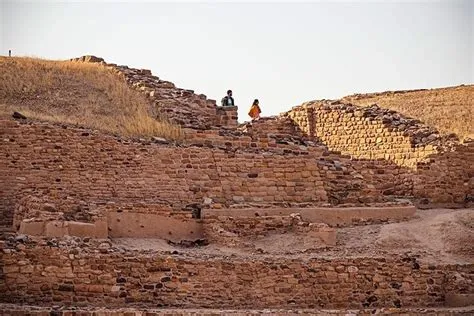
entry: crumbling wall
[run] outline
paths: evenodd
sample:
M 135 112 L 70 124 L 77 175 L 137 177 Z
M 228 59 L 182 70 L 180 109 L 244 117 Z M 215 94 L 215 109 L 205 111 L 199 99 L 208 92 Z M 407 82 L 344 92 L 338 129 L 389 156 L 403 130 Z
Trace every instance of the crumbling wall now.
M 85 56 L 77 58 L 71 59 L 72 61 L 83 62 L 94 62 L 103 64 L 125 80 L 132 88 L 144 93 L 153 105 L 152 113 L 157 117 L 180 125 L 187 128 L 205 129 L 214 126 L 220 126 L 233 127 L 237 126 L 237 107 L 218 107 L 215 100 L 209 99 L 203 94 L 196 94 L 193 90 L 177 88 L 172 82 L 160 79 L 159 77 L 152 75 L 151 71 L 147 69 L 137 69 L 111 63 L 107 63 L 101 58 L 93 56 Z
M 470 142 L 457 145 L 453 150 L 430 156 L 428 161 L 423 163 L 419 163 L 417 167 L 417 173 L 414 184 L 414 195 L 421 198 L 425 199 L 425 202 L 448 203 L 470 203 L 474 202 L 474 142 Z
M 47 196 L 54 200 L 68 199 L 90 203 L 140 203 L 166 205 L 177 211 L 185 209 L 190 204 L 201 203 L 208 198 L 212 208 L 248 202 L 261 203 L 283 202 L 288 203 L 328 203 L 324 181 L 334 178 L 340 183 L 350 183 L 354 175 L 343 170 L 333 170 L 319 167 L 315 160 L 322 152 L 317 151 L 304 155 L 296 154 L 291 151 L 279 155 L 271 152 L 261 152 L 229 151 L 216 148 L 182 147 L 159 144 L 148 141 L 143 142 L 126 140 L 83 129 L 37 122 L 22 123 L 6 119 L 1 122 L 3 140 L 1 144 L 2 162 L 0 173 L 2 179 L 1 204 L 5 222 L 12 223 L 14 205 L 24 196 Z M 373 191 L 371 197 L 374 201 L 380 198 L 380 193 Z
M 472 185 L 474 158 L 472 151 L 473 144 L 460 144 L 454 135 L 442 136 L 434 129 L 426 126 L 416 120 L 404 117 L 397 112 L 380 108 L 375 105 L 363 108 L 335 101 L 315 101 L 294 108 L 286 114 L 299 126 L 304 133 L 327 146 L 331 150 L 351 156 L 351 164 L 367 183 L 383 194 L 404 197 L 413 197 L 423 200 L 427 203 L 468 203 L 473 195 Z
M 376 105 L 364 108 L 342 103 L 340 101 L 320 102 L 308 102 L 291 110 L 286 114 L 307 134 L 320 140 L 331 150 L 350 155 L 353 159 L 367 159 L 371 160 L 384 159 L 400 166 L 415 168 L 417 163 L 425 160 L 427 156 L 438 153 L 440 147 L 451 146 L 456 143 L 456 139 L 452 137 L 442 137 L 435 129 L 422 125 L 419 121 L 405 117 L 394 111 L 380 108 Z
M 323 223 L 314 223 L 303 220 L 300 214 L 295 213 L 288 215 L 254 216 L 238 216 L 238 217 L 222 215 L 207 215 L 203 221 L 203 233 L 207 240 L 213 243 L 220 243 L 226 245 L 235 245 L 246 241 L 247 238 L 257 238 L 274 234 L 280 234 L 293 233 L 305 236 L 307 238 L 312 238 L 324 246 L 332 245 L 336 244 L 336 230 Z

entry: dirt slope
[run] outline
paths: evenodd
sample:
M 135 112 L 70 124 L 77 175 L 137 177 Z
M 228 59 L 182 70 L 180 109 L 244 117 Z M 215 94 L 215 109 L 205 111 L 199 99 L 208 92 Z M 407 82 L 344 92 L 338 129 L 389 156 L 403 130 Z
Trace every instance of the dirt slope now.
M 100 63 L 84 63 L 68 61 L 53 61 L 30 58 L 14 58 L 0 57 L 0 114 L 11 115 L 14 111 L 18 111 L 30 118 L 66 123 L 77 124 L 87 127 L 128 136 L 160 136 L 172 139 L 179 138 L 181 134 L 180 127 L 164 122 L 160 122 L 153 118 L 150 112 L 150 105 L 143 95 L 129 88 L 125 82 Z

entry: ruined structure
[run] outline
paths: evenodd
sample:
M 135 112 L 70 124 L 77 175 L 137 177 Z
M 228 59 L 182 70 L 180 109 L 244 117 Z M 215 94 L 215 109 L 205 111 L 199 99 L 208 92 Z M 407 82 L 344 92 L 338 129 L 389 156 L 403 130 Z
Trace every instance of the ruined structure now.
M 20 305 L 37 305 L 38 313 L 55 305 L 90 310 L 96 308 L 176 308 L 170 312 L 182 315 L 206 311 L 200 309 L 279 309 L 283 313 L 298 309 L 315 313 L 322 309 L 357 309 L 362 313 L 370 313 L 373 308 L 394 308 L 385 312 L 431 313 L 473 312 L 474 286 L 473 235 L 465 236 L 466 247 L 458 251 L 464 261 L 453 262 L 431 260 L 409 252 L 345 253 L 341 238 L 359 227 L 412 220 L 417 206 L 431 207 L 439 204 L 468 208 L 474 197 L 474 142 L 461 143 L 453 137 L 440 136 L 437 131 L 400 114 L 377 107 L 362 108 L 338 101 L 308 102 L 276 117 L 264 118 L 251 124 L 238 125 L 236 107 L 219 108 L 214 101 L 151 75 L 150 71 L 109 64 L 97 57 L 82 57 L 75 61 L 101 63 L 149 98 L 154 115 L 182 125 L 186 139 L 177 143 L 158 138 L 128 139 L 68 125 L 0 117 L 1 153 L 0 177 L 2 181 L 0 212 L 4 233 L 1 241 L 0 300 L 0 309 L 21 313 L 29 308 Z M 161 240 L 165 244 L 152 249 L 123 246 L 123 238 Z M 282 240 L 295 240 L 306 248 L 287 248 Z M 272 251 L 264 240 L 282 244 Z

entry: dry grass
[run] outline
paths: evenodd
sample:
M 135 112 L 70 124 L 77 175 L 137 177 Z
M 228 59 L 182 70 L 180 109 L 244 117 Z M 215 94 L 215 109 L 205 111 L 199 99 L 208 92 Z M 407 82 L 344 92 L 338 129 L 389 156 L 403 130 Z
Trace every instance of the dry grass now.
M 0 113 L 10 114 L 14 111 L 20 112 L 28 117 L 49 121 L 71 123 L 126 136 L 158 136 L 175 140 L 183 138 L 183 133 L 180 127 L 164 121 L 159 121 L 152 117 L 150 110 L 150 105 L 143 95 L 129 88 L 126 83 L 104 66 L 99 64 L 64 61 L 51 61 L 32 58 L 10 58 L 0 57 Z
M 456 133 L 461 139 L 468 138 L 474 138 L 474 85 L 463 86 L 435 89 L 428 90 L 389 92 L 360 95 L 356 95 L 345 97 L 344 100 L 357 105 L 363 106 L 367 106 L 375 103 L 382 107 L 392 109 L 414 118 L 418 119 L 428 125 L 435 127 L 443 134 Z

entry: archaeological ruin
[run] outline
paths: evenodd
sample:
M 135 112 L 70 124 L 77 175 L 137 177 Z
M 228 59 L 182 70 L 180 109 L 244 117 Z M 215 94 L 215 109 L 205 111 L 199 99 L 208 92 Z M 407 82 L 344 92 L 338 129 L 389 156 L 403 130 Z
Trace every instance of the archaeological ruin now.
M 145 70 L 112 64 L 92 55 L 71 60 L 75 63 L 94 63 L 105 68 L 148 100 L 153 116 L 180 126 L 184 136 L 179 141 L 156 137 L 127 137 L 65 122 L 16 118 L 10 113 L 0 115 L 0 227 L 0 308 L 2 315 L 130 315 L 293 314 L 366 315 L 376 313 L 412 315 L 474 314 L 474 140 L 467 138 L 461 141 L 455 134 L 444 134 L 416 119 L 377 105 L 357 106 L 343 99 L 306 102 L 274 117 L 264 117 L 252 123 L 238 123 L 237 107 L 221 107 L 204 95 L 179 88 Z

